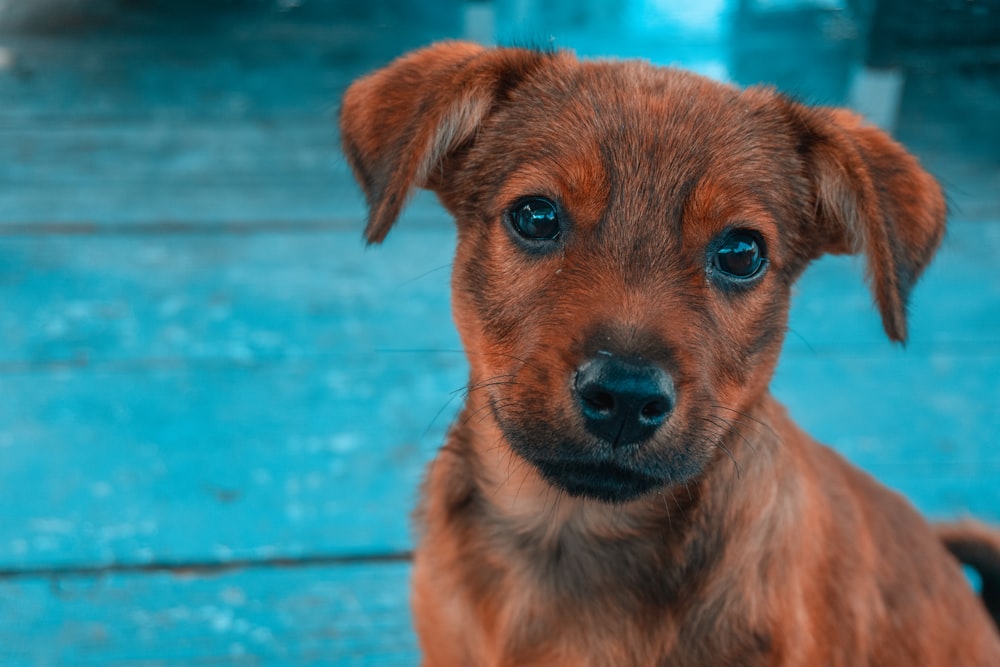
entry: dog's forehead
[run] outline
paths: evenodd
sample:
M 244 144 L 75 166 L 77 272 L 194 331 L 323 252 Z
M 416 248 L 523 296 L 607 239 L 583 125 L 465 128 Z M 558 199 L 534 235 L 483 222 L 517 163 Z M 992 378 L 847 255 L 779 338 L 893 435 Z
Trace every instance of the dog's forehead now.
M 570 199 L 575 208 L 591 212 L 595 220 L 617 210 L 633 220 L 660 213 L 676 219 L 690 199 L 706 201 L 718 209 L 711 214 L 723 219 L 773 205 L 775 169 L 782 165 L 782 153 L 795 148 L 781 123 L 777 96 L 749 95 L 737 88 L 689 72 L 632 61 L 580 61 L 563 57 L 552 68 L 543 68 L 510 93 L 506 102 L 498 107 L 492 127 L 479 138 L 502 179 L 495 191 L 509 201 L 523 194 L 549 194 Z
M 539 144 L 546 141 L 551 151 L 562 154 L 583 142 L 599 145 L 624 161 L 629 158 L 642 160 L 696 156 L 711 157 L 712 150 L 735 143 L 753 145 L 758 136 L 754 131 L 769 116 L 757 97 L 745 96 L 740 89 L 687 71 L 656 66 L 638 61 L 584 61 L 561 59 L 558 67 L 541 68 L 521 85 L 510 91 L 508 101 L 499 107 L 500 128 L 508 139 L 515 137 Z

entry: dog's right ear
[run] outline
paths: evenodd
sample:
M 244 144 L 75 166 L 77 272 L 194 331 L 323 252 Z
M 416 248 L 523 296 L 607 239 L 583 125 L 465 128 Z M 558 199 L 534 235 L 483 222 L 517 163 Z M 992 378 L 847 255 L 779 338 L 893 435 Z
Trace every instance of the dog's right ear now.
M 488 49 L 472 43 L 444 42 L 408 54 L 350 86 L 344 97 L 340 115 L 340 124 L 343 149 L 356 177 L 365 193 L 370 211 L 365 234 L 368 243 L 381 243 L 398 217 L 407 198 L 415 187 L 428 187 L 433 170 L 442 166 L 448 155 L 471 140 L 480 124 L 493 106 L 501 88 L 508 88 L 527 73 L 544 55 L 540 53 L 517 49 Z
M 867 275 L 888 336 L 895 342 L 905 342 L 907 335 L 907 303 L 910 292 L 940 244 L 945 230 L 946 206 L 940 186 L 913 156 L 881 130 L 866 124 L 860 116 L 844 109 L 814 108 L 792 105 L 800 133 L 799 153 L 808 159 L 815 190 L 816 227 L 813 231 L 817 252 L 848 253 L 863 252 L 867 259 Z

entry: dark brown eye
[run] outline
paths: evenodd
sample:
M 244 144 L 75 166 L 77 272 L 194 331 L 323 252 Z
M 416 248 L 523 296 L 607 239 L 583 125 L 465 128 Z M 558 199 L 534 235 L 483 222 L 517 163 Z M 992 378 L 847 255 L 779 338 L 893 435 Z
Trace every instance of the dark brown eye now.
M 742 280 L 751 279 L 761 273 L 767 263 L 762 240 L 757 234 L 746 230 L 734 230 L 727 233 L 721 242 L 716 247 L 713 254 L 713 261 L 716 268 L 727 277 Z
M 557 207 L 552 201 L 542 197 L 530 197 L 517 202 L 508 215 L 510 224 L 517 234 L 526 239 L 534 241 L 554 240 L 559 236 L 561 229 L 560 219 Z

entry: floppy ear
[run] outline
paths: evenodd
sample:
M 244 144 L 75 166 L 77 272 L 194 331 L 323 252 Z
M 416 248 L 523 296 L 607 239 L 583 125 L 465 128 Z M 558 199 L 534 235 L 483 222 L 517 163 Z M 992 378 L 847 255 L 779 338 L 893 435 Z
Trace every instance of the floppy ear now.
M 906 307 L 910 291 L 938 248 L 945 229 L 946 205 L 939 185 L 904 148 L 879 129 L 865 124 L 860 116 L 844 109 L 795 107 L 803 124 L 799 149 L 807 158 L 815 191 L 818 238 L 822 239 L 818 252 L 847 253 L 864 252 L 867 262 L 867 277 L 889 338 L 897 342 L 905 342 L 907 335 Z
M 354 173 L 365 193 L 369 209 L 369 218 L 365 233 L 368 243 L 381 243 L 398 217 L 407 198 L 415 187 L 429 187 L 448 156 L 471 140 L 502 90 L 515 85 L 544 55 L 539 53 L 517 49 L 486 49 L 476 44 L 460 42 L 443 42 L 405 55 L 384 68 L 351 84 L 344 97 L 340 117 L 342 146 Z

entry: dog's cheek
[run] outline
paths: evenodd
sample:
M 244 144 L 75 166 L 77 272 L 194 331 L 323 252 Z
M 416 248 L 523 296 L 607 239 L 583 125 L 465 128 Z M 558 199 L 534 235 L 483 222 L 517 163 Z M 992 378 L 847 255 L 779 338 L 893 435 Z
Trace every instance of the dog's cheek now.
M 717 388 L 718 404 L 724 408 L 744 410 L 765 392 L 777 362 L 787 326 L 789 293 L 784 281 L 773 276 L 750 293 L 736 296 L 725 295 L 716 303 L 716 320 L 719 326 L 719 345 L 712 348 L 716 357 L 711 363 L 716 370 L 713 382 Z
M 467 231 L 460 228 L 459 239 L 452 276 L 452 306 L 453 316 L 471 367 L 473 384 L 505 373 L 509 362 L 509 352 L 504 351 L 510 347 L 503 342 L 509 337 L 511 323 L 497 307 L 491 294 L 495 271 L 491 258 L 487 255 L 488 247 L 485 230 L 475 229 Z
M 539 268 L 519 255 L 504 237 L 503 230 L 484 222 L 479 222 L 473 228 L 461 231 L 453 278 L 453 302 L 454 316 L 464 343 L 471 356 L 470 362 L 478 372 L 478 382 L 493 376 L 517 373 L 526 357 L 531 355 L 538 342 L 526 333 L 531 330 L 537 301 L 545 295 L 538 295 Z

